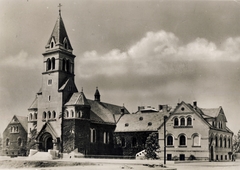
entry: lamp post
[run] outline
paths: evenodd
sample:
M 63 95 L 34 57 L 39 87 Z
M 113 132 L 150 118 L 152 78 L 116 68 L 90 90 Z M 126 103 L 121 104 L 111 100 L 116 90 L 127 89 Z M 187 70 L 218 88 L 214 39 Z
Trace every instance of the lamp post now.
M 164 116 L 164 165 L 166 165 L 166 122 L 167 116 Z

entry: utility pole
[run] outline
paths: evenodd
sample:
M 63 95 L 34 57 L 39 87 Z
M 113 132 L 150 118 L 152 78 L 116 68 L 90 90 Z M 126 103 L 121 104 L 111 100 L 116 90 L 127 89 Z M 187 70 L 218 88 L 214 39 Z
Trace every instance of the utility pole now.
M 167 116 L 164 116 L 164 165 L 166 165 L 166 122 Z

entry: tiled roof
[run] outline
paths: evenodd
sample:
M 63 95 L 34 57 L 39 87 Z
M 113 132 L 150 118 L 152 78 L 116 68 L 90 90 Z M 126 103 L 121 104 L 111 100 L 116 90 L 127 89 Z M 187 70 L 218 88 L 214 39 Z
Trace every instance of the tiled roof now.
M 76 92 L 78 93 L 73 93 L 73 94 L 70 99 L 65 105 L 67 106 L 68 105 L 89 105 L 88 101 L 85 96 L 83 92 Z
M 27 117 L 23 116 L 19 116 L 15 115 L 18 120 L 25 130 L 27 133 L 28 129 L 28 124 Z
M 117 126 L 115 132 L 121 132 L 146 131 L 157 131 L 158 127 L 163 123 L 163 116 L 167 114 L 168 113 L 156 112 L 153 112 L 149 113 L 142 113 L 130 114 L 126 114 L 123 116 L 122 117 L 117 124 Z
M 212 108 L 208 109 L 204 108 L 201 108 L 201 110 L 204 114 L 203 117 L 206 118 L 206 116 L 213 117 L 214 118 L 218 116 L 220 112 L 221 108 L 221 107 L 217 108 Z
M 72 50 L 72 47 L 66 31 L 61 15 L 60 14 L 57 20 L 51 35 L 48 41 L 47 46 L 50 44 L 52 38 L 54 38 L 56 44 L 63 44 L 64 38 L 67 38 L 67 40 L 69 44 L 68 48 Z

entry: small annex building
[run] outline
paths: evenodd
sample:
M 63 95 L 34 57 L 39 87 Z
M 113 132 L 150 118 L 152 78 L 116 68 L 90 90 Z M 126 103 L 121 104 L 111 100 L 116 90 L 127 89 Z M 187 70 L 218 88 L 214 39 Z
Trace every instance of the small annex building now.
M 168 105 L 159 105 L 159 109 L 156 109 L 150 106 L 145 107 L 143 106 L 139 106 L 137 112 L 135 113 L 129 114 L 125 114 L 121 117 L 117 123 L 117 125 L 114 133 L 115 139 L 115 147 L 118 151 L 118 155 L 122 155 L 127 158 L 134 158 L 138 152 L 139 152 L 145 149 L 145 144 L 148 136 L 152 133 L 157 133 L 158 131 L 158 127 L 163 123 L 163 119 L 164 115 L 169 115 L 169 113 L 171 109 Z
M 182 161 L 191 159 L 215 161 L 224 161 L 231 160 L 232 148 L 232 142 L 233 132 L 226 126 L 227 120 L 225 114 L 222 107 L 216 108 L 207 109 L 198 107 L 196 102 L 193 103 L 193 105 L 186 103 L 183 101 L 176 106 L 176 107 L 170 114 L 166 121 L 166 160 L 178 160 Z M 164 157 L 164 123 L 159 128 L 159 132 L 160 158 L 163 159 Z
M 25 156 L 27 151 L 27 117 L 14 115 L 10 122 L 9 123 L 6 128 L 3 132 L 3 149 L 2 154 L 8 156 Z

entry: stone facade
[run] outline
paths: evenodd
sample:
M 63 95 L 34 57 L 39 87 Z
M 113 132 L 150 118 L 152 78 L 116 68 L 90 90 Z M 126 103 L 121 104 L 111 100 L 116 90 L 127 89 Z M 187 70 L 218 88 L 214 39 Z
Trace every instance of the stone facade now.
M 19 116 L 14 115 L 12 119 L 8 125 L 7 126 L 3 133 L 3 149 L 2 153 L 3 155 L 12 156 L 22 156 L 26 155 L 27 147 L 27 117 Z
M 233 132 L 227 128 L 226 123 L 227 121 L 224 113 L 221 107 L 214 109 L 203 109 L 198 107 L 195 101 L 193 105 L 181 102 L 170 114 L 166 121 L 166 160 L 178 160 L 182 161 L 192 159 L 202 160 L 217 161 L 224 161 L 231 160 L 231 155 L 229 155 L 232 151 L 232 140 Z M 159 131 L 159 142 L 161 149 L 160 158 L 163 159 L 164 157 L 164 124 L 161 124 Z

